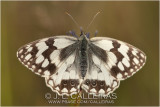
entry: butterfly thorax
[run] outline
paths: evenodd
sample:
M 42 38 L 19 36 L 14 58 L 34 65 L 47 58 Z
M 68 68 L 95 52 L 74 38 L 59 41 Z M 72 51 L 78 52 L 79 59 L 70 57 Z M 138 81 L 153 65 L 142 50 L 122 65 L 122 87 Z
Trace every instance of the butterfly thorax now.
M 79 50 L 79 59 L 80 73 L 83 78 L 85 77 L 88 67 L 88 65 L 89 65 L 87 61 L 88 61 L 88 53 L 87 55 L 88 51 L 88 38 L 84 35 L 83 34 L 80 38 L 80 43 L 79 47 L 80 45 Z

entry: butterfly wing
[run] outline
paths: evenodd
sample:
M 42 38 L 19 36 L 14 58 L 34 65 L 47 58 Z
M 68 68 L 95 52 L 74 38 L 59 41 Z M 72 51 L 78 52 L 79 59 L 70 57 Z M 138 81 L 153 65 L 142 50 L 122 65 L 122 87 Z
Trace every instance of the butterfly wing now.
M 69 52 L 67 53 L 62 54 L 65 48 L 71 45 L 75 44 L 75 42 L 77 39 L 73 37 L 63 36 L 56 36 L 54 37 L 46 38 L 35 41 L 25 45 L 20 48 L 17 52 L 17 56 L 21 63 L 31 70 L 33 72 L 41 76 L 46 77 L 47 77 L 53 74 L 57 71 L 59 65 L 60 66 L 63 62 L 63 60 L 67 57 L 69 57 L 65 54 L 69 54 Z
M 117 88 L 118 88 L 118 87 L 120 83 L 120 81 L 116 79 L 111 75 L 110 74 L 109 69 L 106 67 L 105 67 L 104 63 L 100 60 L 94 55 L 92 54 L 93 61 L 92 64 L 91 68 L 90 68 L 88 73 L 87 71 L 86 77 L 82 84 L 82 87 L 86 92 L 96 94 L 94 95 L 98 95 L 102 94 L 104 95 L 108 95 L 112 92 Z M 96 63 L 94 62 L 95 60 L 96 62 Z
M 58 70 L 57 68 L 57 73 L 53 74 L 52 76 L 44 78 L 46 79 L 46 82 L 47 86 L 51 88 L 52 90 L 52 91 L 56 92 L 60 95 L 65 95 L 63 94 L 68 95 L 75 94 L 79 93 L 80 89 L 81 80 L 79 75 L 78 70 L 76 66 L 75 60 L 76 56 L 76 52 L 74 53 L 67 58 L 61 66 L 60 65 Z
M 111 75 L 118 79 L 119 80 L 123 80 L 131 76 L 141 69 L 144 65 L 146 61 L 146 55 L 139 49 L 129 44 L 115 39 L 103 37 L 96 37 L 91 39 L 92 44 L 93 44 L 98 47 L 104 50 L 104 54 L 107 56 L 104 62 L 104 58 L 103 61 L 108 68 L 109 68 Z M 95 51 L 93 47 L 92 51 L 95 53 L 96 49 Z M 101 59 L 103 58 L 101 57 L 97 56 Z
M 117 88 L 119 87 L 120 81 L 121 80 L 123 80 L 131 76 L 135 73 L 140 69 L 142 68 L 146 61 L 146 57 L 144 53 L 140 50 L 131 45 L 121 41 L 115 39 L 103 37 L 94 37 L 96 38 L 91 38 L 89 47 L 91 52 L 89 54 L 91 61 L 90 59 L 91 64 L 91 68 L 87 74 L 85 79 L 83 83 L 82 82 L 82 87 L 85 91 L 90 93 L 94 93 L 97 95 L 101 94 L 108 95 L 112 92 Z
M 89 70 L 86 75 L 84 80 L 82 80 L 78 72 L 79 70 L 76 64 L 79 61 L 76 61 L 76 56 L 78 56 L 75 51 L 78 46 L 76 38 L 65 36 L 60 36 L 56 37 L 52 37 L 39 40 L 33 42 L 23 46 L 18 50 L 17 55 L 18 59 L 28 68 L 37 74 L 45 78 L 47 86 L 60 95 L 64 94 L 68 95 L 79 92 L 81 87 L 87 92 L 91 93 L 95 93 L 96 95 L 103 94 L 107 95 L 115 90 L 119 85 L 121 80 L 123 80 L 131 76 L 141 68 L 145 64 L 146 58 L 145 54 L 140 50 L 131 45 L 124 42 L 109 38 L 96 37 L 91 39 L 89 47 Z
M 59 36 L 55 37 L 52 37 L 39 40 L 33 42 L 23 46 L 18 50 L 17 55 L 17 56 L 21 63 L 31 70 L 35 73 L 43 77 L 45 77 L 46 85 L 52 89 L 52 91 L 56 92 L 60 95 L 64 94 L 69 95 L 74 93 L 78 93 L 80 88 L 80 77 L 79 77 L 75 63 L 77 43 L 77 39 L 73 37 L 63 36 Z

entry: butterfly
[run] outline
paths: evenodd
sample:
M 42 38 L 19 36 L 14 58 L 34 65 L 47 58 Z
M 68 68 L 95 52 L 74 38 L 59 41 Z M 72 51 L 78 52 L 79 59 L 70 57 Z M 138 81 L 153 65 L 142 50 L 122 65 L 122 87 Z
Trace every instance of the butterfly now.
M 146 61 L 146 56 L 144 52 L 137 48 L 127 43 L 112 38 L 104 37 L 96 37 L 90 38 L 88 33 L 81 32 L 79 37 L 63 35 L 50 37 L 34 41 L 23 46 L 17 51 L 17 56 L 20 62 L 33 72 L 38 75 L 45 78 L 46 85 L 51 88 L 52 91 L 57 93 L 60 95 L 70 95 L 79 93 L 82 89 L 88 93 L 91 93 L 97 95 L 108 95 L 113 92 L 119 87 L 121 79 L 122 81 L 130 77 L 138 71 L 143 67 Z M 73 36 L 75 34 L 72 32 Z

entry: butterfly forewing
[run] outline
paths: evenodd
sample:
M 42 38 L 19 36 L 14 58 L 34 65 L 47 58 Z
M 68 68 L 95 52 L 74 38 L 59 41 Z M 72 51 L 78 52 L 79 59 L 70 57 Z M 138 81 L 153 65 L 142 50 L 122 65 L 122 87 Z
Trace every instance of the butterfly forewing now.
M 59 37 L 54 37 L 46 38 L 39 40 L 33 42 L 23 46 L 18 50 L 17 55 L 17 56 L 21 63 L 31 70 L 32 71 L 39 75 L 44 76 L 48 76 L 54 74 L 58 68 L 57 68 L 61 63 L 63 61 L 59 59 L 64 56 L 60 56 L 60 54 L 61 50 L 68 46 L 72 44 L 74 44 L 76 39 L 72 37 L 64 36 L 57 36 Z
M 103 37 L 94 37 L 96 38 L 92 38 L 91 41 L 93 44 L 104 50 L 105 50 L 105 54 L 107 55 L 106 60 L 107 61 L 103 61 L 103 62 L 108 69 L 111 75 L 119 80 L 123 80 L 131 76 L 135 73 L 140 69 L 142 68 L 146 61 L 146 55 L 142 51 L 135 47 L 127 43 L 114 39 Z M 98 57 L 102 60 L 105 60 L 100 57 Z M 95 50 L 94 50 L 92 51 L 97 51 Z

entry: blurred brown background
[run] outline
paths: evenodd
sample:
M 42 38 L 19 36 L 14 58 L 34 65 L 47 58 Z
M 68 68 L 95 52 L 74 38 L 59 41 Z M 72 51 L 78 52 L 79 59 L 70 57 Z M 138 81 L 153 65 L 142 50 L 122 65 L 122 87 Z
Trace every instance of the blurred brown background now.
M 32 1 L 28 2 L 11 2 L 3 1 L 1 5 L 2 21 L 1 19 L 2 27 L 2 79 L 1 94 L 2 102 L 1 100 L 2 105 L 10 106 L 12 105 L 16 106 L 41 105 L 62 105 L 60 104 L 48 104 L 44 96 L 48 92 L 53 93 L 50 88 L 46 87 L 44 79 L 36 75 L 29 70 L 21 64 L 18 60 L 16 56 L 16 52 L 18 48 L 25 44 L 41 38 L 47 37 L 49 36 L 66 34 L 70 30 L 75 30 L 79 35 L 80 31 L 69 17 L 64 13 L 66 12 L 70 13 L 84 29 L 85 29 L 88 24 L 91 20 L 93 16 L 99 11 L 101 12 L 87 31 L 91 33 L 92 37 L 97 29 L 99 32 L 97 36 L 104 36 L 118 39 L 129 43 L 137 47 L 145 52 L 147 56 L 147 62 L 145 66 L 136 74 L 132 77 L 124 81 L 122 81 L 120 86 L 115 92 L 118 97 L 113 104 L 79 104 L 82 105 L 105 105 L 138 106 L 154 106 L 158 105 L 159 99 L 159 72 L 158 74 L 159 66 L 158 46 L 159 24 L 159 13 L 158 8 L 159 6 L 158 1 L 150 2 L 152 1 L 137 2 L 139 1 L 129 2 L 116 1 L 112 2 L 108 1 L 104 2 L 80 2 L 76 1 L 72 2 L 45 2 L 41 1 L 35 2 Z

